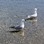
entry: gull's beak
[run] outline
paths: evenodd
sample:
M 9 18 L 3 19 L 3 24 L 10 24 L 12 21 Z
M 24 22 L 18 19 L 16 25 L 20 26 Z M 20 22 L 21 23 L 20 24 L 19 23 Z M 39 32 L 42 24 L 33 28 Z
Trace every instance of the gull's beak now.
M 27 20 L 26 18 L 25 21 Z

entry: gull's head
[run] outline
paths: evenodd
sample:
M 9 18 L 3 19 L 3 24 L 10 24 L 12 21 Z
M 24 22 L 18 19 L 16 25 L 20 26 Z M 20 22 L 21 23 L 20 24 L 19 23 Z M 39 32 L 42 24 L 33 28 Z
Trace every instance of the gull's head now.
M 37 11 L 37 8 L 35 8 L 35 11 Z
M 25 21 L 25 19 L 22 19 L 22 21 Z
M 30 15 L 26 16 L 29 18 L 30 18 Z

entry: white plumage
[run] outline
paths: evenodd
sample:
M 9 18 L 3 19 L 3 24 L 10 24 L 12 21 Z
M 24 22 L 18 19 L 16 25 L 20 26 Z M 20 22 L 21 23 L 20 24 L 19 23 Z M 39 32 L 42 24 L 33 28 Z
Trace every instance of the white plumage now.
M 24 21 L 26 20 L 22 19 L 20 27 L 24 28 L 25 24 L 24 26 Z

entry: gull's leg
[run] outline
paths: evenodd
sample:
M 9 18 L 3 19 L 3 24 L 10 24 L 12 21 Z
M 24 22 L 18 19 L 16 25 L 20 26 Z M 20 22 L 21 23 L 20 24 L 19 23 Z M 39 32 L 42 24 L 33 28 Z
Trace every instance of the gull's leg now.
M 24 36 L 24 30 L 21 30 L 20 35 L 23 36 Z

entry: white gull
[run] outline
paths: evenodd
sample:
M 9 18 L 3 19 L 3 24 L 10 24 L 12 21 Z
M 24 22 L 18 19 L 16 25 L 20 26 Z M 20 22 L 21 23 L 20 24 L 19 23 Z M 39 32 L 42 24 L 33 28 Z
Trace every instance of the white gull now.
M 33 15 L 28 15 L 26 19 L 24 20 L 32 20 L 36 18 L 37 18 L 37 8 L 34 9 L 35 11 Z

